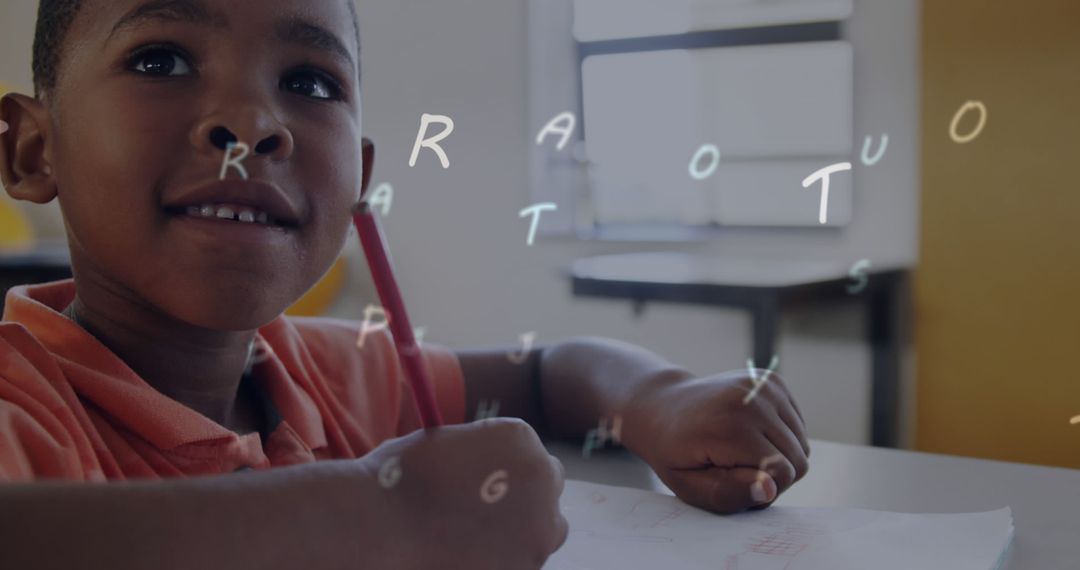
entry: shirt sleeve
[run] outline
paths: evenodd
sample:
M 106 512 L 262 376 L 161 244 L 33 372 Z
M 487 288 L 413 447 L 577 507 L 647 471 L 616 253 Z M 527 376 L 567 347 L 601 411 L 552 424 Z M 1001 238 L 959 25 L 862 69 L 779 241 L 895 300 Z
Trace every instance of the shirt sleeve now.
M 445 347 L 425 343 L 422 347 L 422 355 L 433 385 L 438 407 L 444 423 L 449 425 L 464 423 L 466 408 L 466 394 L 464 378 L 460 363 L 455 354 Z M 400 403 L 398 435 L 404 435 L 422 427 L 413 389 L 404 371 L 399 374 L 400 394 Z
M 381 328 L 362 334 L 360 321 L 317 317 L 295 317 L 288 320 L 298 327 L 307 347 L 336 399 L 351 418 L 343 428 L 355 448 L 364 452 L 387 439 L 411 433 L 421 426 L 411 385 L 401 363 L 393 338 L 388 330 Z M 446 424 L 463 423 L 465 415 L 465 382 L 460 364 L 454 352 L 439 345 L 422 343 L 421 355 L 432 382 L 437 403 Z

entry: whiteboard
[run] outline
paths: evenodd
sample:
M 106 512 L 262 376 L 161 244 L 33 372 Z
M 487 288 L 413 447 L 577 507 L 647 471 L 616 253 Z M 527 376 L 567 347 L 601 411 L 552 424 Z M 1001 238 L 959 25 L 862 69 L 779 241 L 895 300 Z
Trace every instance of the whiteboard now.
M 682 34 L 692 32 L 846 20 L 852 13 L 854 0 L 574 0 L 574 34 L 577 40 L 583 42 Z
M 587 57 L 582 66 L 585 143 L 590 187 L 594 190 L 594 215 L 599 223 L 650 222 L 741 225 L 819 225 L 820 183 L 804 189 L 802 181 L 820 168 L 849 160 L 853 150 L 853 51 L 848 42 L 837 41 L 600 55 Z M 851 220 L 853 187 L 850 171 L 831 176 L 827 225 L 845 225 Z M 690 161 L 703 144 L 714 144 L 722 156 L 718 168 L 704 181 L 690 177 Z M 710 165 L 707 159 L 698 164 L 700 170 Z

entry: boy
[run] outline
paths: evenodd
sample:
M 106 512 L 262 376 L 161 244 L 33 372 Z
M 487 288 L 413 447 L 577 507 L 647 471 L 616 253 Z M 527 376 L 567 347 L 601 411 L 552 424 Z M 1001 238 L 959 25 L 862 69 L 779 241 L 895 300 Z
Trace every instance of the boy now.
M 10 196 L 39 204 L 59 199 L 70 243 L 74 280 L 11 290 L 0 331 L 0 481 L 0 567 L 203 568 L 537 568 L 564 542 L 568 528 L 557 507 L 563 472 L 536 434 L 578 439 L 601 421 L 619 418 L 622 444 L 646 460 L 683 501 L 724 514 L 767 505 L 806 472 L 808 450 L 801 415 L 778 377 L 757 385 L 742 372 L 700 378 L 640 348 L 601 339 L 577 339 L 533 350 L 518 364 L 501 351 L 450 352 L 438 346 L 423 346 L 447 427 L 422 431 L 388 335 L 371 333 L 358 350 L 359 324 L 340 320 L 282 318 L 281 313 L 325 274 L 346 241 L 351 210 L 370 181 L 375 147 L 361 137 L 358 24 L 350 0 L 41 0 L 34 58 L 36 97 L 6 96 L 0 110 L 11 130 L 0 137 L 0 174 Z M 218 176 L 223 159 L 237 141 L 250 145 L 246 178 Z M 506 418 L 464 425 L 483 401 L 498 401 Z M 252 345 L 266 357 L 251 365 Z

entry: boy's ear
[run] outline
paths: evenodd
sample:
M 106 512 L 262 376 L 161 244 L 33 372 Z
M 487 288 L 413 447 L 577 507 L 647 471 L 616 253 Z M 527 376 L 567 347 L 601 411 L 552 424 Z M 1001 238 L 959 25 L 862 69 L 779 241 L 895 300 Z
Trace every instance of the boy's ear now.
M 49 112 L 44 102 L 21 94 L 11 93 L 0 98 L 0 117 L 7 125 L 7 130 L 0 135 L 0 177 L 7 192 L 12 198 L 42 204 L 52 201 L 58 195 L 50 159 L 47 142 L 49 119 Z
M 375 155 L 375 148 L 373 142 L 369 139 L 363 136 L 362 141 L 362 151 L 363 165 L 361 189 L 361 199 L 366 195 L 372 177 Z

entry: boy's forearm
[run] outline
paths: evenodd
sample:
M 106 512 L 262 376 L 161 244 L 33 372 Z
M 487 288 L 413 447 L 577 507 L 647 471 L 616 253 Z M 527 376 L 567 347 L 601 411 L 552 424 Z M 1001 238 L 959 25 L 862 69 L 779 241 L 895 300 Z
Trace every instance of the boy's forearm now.
M 466 422 L 483 417 L 485 413 L 522 419 L 528 423 L 541 435 L 546 435 L 547 429 L 541 405 L 540 365 L 545 351 L 545 347 L 534 347 L 522 358 L 509 359 L 505 351 L 487 349 L 458 351 L 456 355 L 461 365 L 466 385 Z
M 546 348 L 543 353 L 540 379 L 546 423 L 552 436 L 564 438 L 581 438 L 589 430 L 597 427 L 601 419 L 618 417 L 631 397 L 644 394 L 650 389 L 692 377 L 692 373 L 643 348 L 611 339 L 589 337 L 572 339 Z
M 354 462 L 330 461 L 318 464 L 223 476 L 152 482 L 92 484 L 83 483 L 0 484 L 0 568 L 64 568 L 91 567 L 118 570 L 134 569 L 337 568 L 370 568 L 389 558 L 380 550 L 393 542 L 378 536 L 378 484 Z
M 509 361 L 504 352 L 488 350 L 458 352 L 466 381 L 467 421 L 474 419 L 478 411 L 498 405 L 498 415 L 521 418 L 531 424 L 541 435 L 555 438 L 578 439 L 597 426 L 602 418 L 613 418 L 618 415 L 629 398 L 655 386 L 692 377 L 690 372 L 645 349 L 626 343 L 605 338 L 582 337 L 531 350 L 526 358 L 517 363 Z

